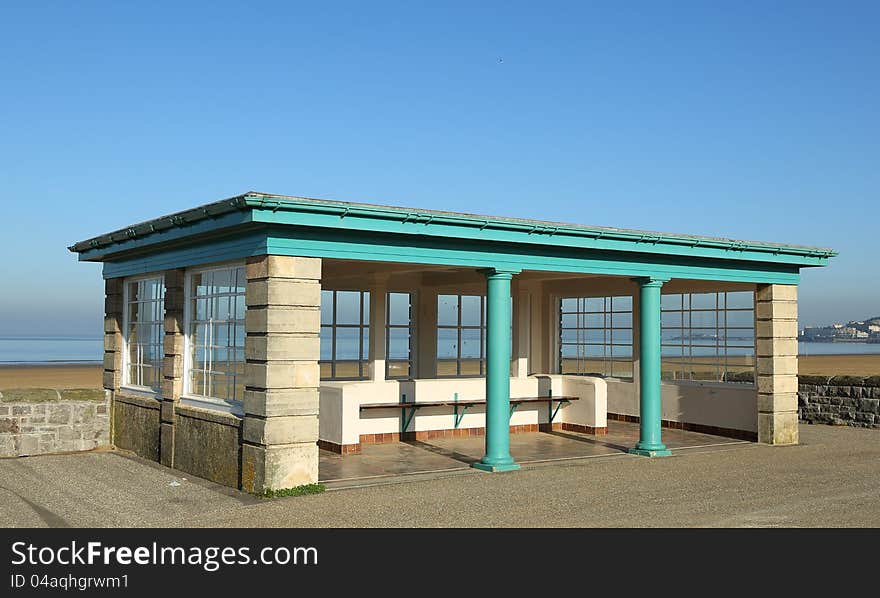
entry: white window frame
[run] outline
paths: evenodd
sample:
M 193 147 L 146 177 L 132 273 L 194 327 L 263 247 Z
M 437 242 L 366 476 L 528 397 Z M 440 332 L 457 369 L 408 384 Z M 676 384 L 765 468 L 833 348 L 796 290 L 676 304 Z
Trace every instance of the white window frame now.
M 123 278 L 123 308 L 122 361 L 121 390 L 134 394 L 155 398 L 161 398 L 161 386 L 157 389 L 147 386 L 132 384 L 130 380 L 130 349 L 129 344 L 130 322 L 130 311 L 129 307 L 130 295 L 129 284 L 145 280 L 160 279 L 163 287 L 163 297 L 167 290 L 164 272 L 155 272 L 147 274 Z M 164 325 L 165 307 L 163 303 L 162 309 L 163 313 L 162 335 L 163 347 L 165 334 Z M 164 348 L 163 351 L 163 363 L 160 369 L 164 372 Z
M 232 401 L 199 395 L 192 394 L 191 383 L 191 374 L 193 369 L 191 328 L 192 320 L 192 277 L 197 274 L 213 271 L 227 270 L 247 266 L 243 260 L 234 261 L 189 268 L 185 271 L 184 294 L 184 322 L 183 326 L 184 338 L 184 353 L 183 386 L 181 398 L 181 403 L 192 406 L 225 412 L 240 416 L 244 416 L 243 401 Z

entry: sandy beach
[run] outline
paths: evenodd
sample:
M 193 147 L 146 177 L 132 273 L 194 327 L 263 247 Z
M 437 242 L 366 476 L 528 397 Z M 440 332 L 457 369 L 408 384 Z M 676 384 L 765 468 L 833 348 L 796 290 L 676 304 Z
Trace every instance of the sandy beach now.
M 9 388 L 102 388 L 102 364 L 57 364 L 35 365 L 0 365 L 0 389 Z
M 58 364 L 32 365 L 0 365 L 0 389 L 7 388 L 100 388 L 102 384 L 102 364 Z M 833 376 L 840 375 L 862 376 L 880 375 L 880 354 L 854 354 L 852 355 L 824 355 L 802 356 L 799 360 L 800 374 Z

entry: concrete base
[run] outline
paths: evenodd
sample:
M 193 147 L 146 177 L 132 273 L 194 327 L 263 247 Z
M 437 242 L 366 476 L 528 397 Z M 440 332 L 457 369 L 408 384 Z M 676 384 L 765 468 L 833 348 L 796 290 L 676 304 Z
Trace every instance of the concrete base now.
M 515 471 L 521 469 L 520 465 L 516 463 L 502 464 L 494 465 L 481 462 L 475 462 L 470 467 L 483 471 L 492 473 L 497 472 L 502 472 Z
M 664 449 L 652 450 L 636 448 L 632 448 L 627 451 L 630 454 L 648 457 L 658 457 L 671 456 L 672 452 L 668 449 Z

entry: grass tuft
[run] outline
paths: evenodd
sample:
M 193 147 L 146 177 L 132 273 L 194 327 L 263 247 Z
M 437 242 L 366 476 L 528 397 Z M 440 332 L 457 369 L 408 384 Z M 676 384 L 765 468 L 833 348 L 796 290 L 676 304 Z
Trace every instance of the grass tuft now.
M 302 485 L 290 488 L 276 489 L 267 489 L 263 494 L 259 495 L 262 498 L 272 498 L 309 495 L 314 494 L 319 494 L 325 492 L 326 488 L 323 484 L 318 483 L 314 484 L 310 484 Z

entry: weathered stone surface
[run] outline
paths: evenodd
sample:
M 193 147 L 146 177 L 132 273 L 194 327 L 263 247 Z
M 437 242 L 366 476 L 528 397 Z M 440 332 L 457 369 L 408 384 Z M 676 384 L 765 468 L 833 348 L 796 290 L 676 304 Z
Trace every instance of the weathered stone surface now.
M 755 314 L 757 319 L 762 320 L 778 319 L 785 320 L 797 320 L 798 315 L 797 306 L 797 302 L 780 301 L 764 302 L 758 301 L 755 305 Z
M 757 285 L 755 297 L 756 301 L 797 301 L 798 295 L 798 285 L 770 284 L 765 285 Z
M 180 378 L 164 378 L 161 387 L 161 395 L 163 399 L 175 400 L 179 399 L 183 390 L 183 380 Z
M 320 305 L 320 295 L 321 287 L 319 281 L 310 281 L 298 279 L 288 279 L 274 278 L 265 280 L 249 281 L 246 288 L 246 305 L 251 306 L 260 306 L 279 305 L 312 307 Z
M 266 446 L 247 444 L 242 445 L 241 488 L 248 492 L 260 494 L 270 489 L 275 490 L 294 487 L 306 484 L 316 483 L 318 479 L 318 448 L 316 443 L 304 443 L 302 444 Z
M 318 360 L 320 356 L 320 340 L 317 334 L 307 334 L 302 333 L 294 335 L 276 334 L 265 336 L 247 335 L 245 343 L 245 359 L 262 361 L 275 360 Z
M 184 335 L 180 334 L 170 334 L 166 333 L 163 338 L 163 348 L 165 356 L 174 355 L 182 355 L 184 351 Z
M 758 413 L 758 441 L 765 444 L 782 445 L 798 444 L 798 414 L 796 410 L 791 412 L 786 412 Z
M 160 426 L 160 462 L 167 467 L 175 467 L 174 461 L 175 433 L 176 428 L 175 424 L 162 422 Z
M 152 409 L 141 405 L 116 400 L 114 407 L 114 417 L 113 421 L 114 437 L 113 442 L 117 447 L 131 451 L 144 458 L 155 461 L 159 461 L 159 432 L 160 418 L 159 401 L 152 400 L 157 404 Z
M 247 363 L 245 382 L 248 387 L 258 389 L 291 388 L 316 387 L 319 385 L 319 367 L 317 361 L 292 361 L 286 362 Z
M 800 380 L 806 382 L 799 385 L 799 417 L 802 421 L 818 424 L 843 425 L 862 427 L 880 428 L 880 395 L 874 396 L 878 387 L 872 386 L 874 377 L 864 378 L 845 376 L 829 378 L 823 376 L 820 381 L 816 376 L 801 376 Z
M 794 338 L 787 339 L 779 338 L 773 338 L 771 339 L 757 339 L 756 343 L 757 355 L 759 357 L 798 356 L 798 341 Z
M 758 320 L 756 323 L 756 338 L 797 338 L 798 334 L 798 324 L 797 320 Z
M 183 374 L 183 364 L 184 362 L 182 354 L 166 355 L 163 358 L 163 364 L 162 368 L 164 378 L 182 378 Z
M 176 468 L 230 487 L 238 488 L 240 477 L 239 459 L 240 443 L 240 420 L 232 416 L 225 418 L 227 423 L 219 423 L 219 418 L 213 418 L 214 421 L 204 418 L 194 409 L 179 407 L 175 427 L 174 452 L 174 463 Z
M 119 372 L 115 371 L 108 371 L 104 370 L 102 381 L 104 389 L 111 390 L 116 390 L 119 386 L 120 377 Z
M 295 257 L 270 255 L 248 258 L 246 268 L 246 275 L 247 279 L 278 278 L 290 278 L 320 280 L 322 260 L 318 258 Z
M 245 390 L 243 404 L 245 413 L 266 417 L 297 415 L 317 415 L 319 407 L 319 392 L 317 388 L 294 389 Z
M 242 430 L 242 436 L 245 441 L 257 444 L 267 445 L 288 444 L 307 442 L 318 442 L 318 418 L 313 415 L 298 416 L 271 417 L 269 418 L 245 417 Z
M 798 366 L 797 356 L 759 357 L 757 359 L 757 369 L 758 375 L 786 375 L 797 376 Z
M 798 391 L 798 380 L 796 375 L 758 375 L 758 393 L 772 393 L 774 392 L 789 393 Z
M 51 391 L 51 398 L 40 398 L 41 403 L 8 403 L 3 405 L 4 416 L 0 418 L 0 457 L 7 457 L 56 453 L 78 450 L 86 450 L 109 444 L 109 432 L 108 397 L 103 391 L 81 390 Z M 19 396 L 24 400 L 33 400 L 33 396 L 25 392 L 18 393 L 6 391 L 4 401 L 14 396 Z M 97 402 L 97 397 L 101 397 L 101 402 Z
M 308 308 L 270 307 L 266 308 L 248 309 L 246 313 L 246 328 L 248 332 L 261 333 L 318 333 L 320 329 L 320 312 L 318 307 Z
M 769 394 L 759 393 L 757 399 L 757 408 L 759 412 L 790 411 L 797 411 L 798 405 L 798 397 L 797 393 L 779 393 Z

